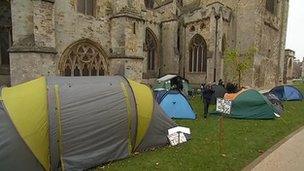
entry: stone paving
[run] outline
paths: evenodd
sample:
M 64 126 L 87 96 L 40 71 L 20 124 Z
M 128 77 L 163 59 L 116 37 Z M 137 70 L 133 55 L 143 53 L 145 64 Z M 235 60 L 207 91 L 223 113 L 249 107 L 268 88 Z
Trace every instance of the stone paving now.
M 271 148 L 267 151 L 261 156 L 245 168 L 244 167 L 244 171 L 252 170 L 253 171 L 303 171 L 304 169 L 304 127 L 302 127 L 287 137 Z

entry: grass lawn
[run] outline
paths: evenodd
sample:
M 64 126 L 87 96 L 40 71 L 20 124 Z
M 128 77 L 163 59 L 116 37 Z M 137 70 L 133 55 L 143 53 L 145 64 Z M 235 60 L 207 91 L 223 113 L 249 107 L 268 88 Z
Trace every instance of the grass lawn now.
M 282 119 L 270 120 L 240 120 L 225 118 L 224 123 L 225 130 L 224 137 L 224 156 L 219 153 L 218 144 L 218 116 L 211 116 L 206 120 L 202 120 L 202 102 L 198 97 L 191 101 L 195 111 L 198 115 L 198 119 L 194 121 L 177 120 L 176 122 L 182 126 L 190 127 L 192 132 L 192 140 L 184 144 L 174 147 L 167 147 L 135 155 L 127 159 L 111 163 L 103 167 L 95 168 L 99 170 L 103 168 L 109 170 L 190 170 L 240 170 L 255 159 L 262 153 L 292 132 L 304 125 L 304 102 L 285 102 L 285 111 Z M 297 85 L 304 93 L 304 84 Z

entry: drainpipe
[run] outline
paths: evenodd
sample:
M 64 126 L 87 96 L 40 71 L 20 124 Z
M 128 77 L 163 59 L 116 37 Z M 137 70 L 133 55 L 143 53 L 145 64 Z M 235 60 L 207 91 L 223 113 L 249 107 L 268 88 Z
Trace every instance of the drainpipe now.
M 181 57 L 182 59 L 183 78 L 186 78 L 186 65 L 189 65 L 187 64 L 186 63 L 186 55 L 188 51 L 189 53 L 188 45 L 186 41 L 186 24 L 185 26 L 184 22 L 182 22 L 181 27 L 181 52 L 182 52 L 181 55 L 182 55 Z
M 180 37 L 181 37 L 180 34 L 180 23 L 178 20 L 177 36 L 176 34 L 177 38 L 177 44 L 176 42 L 177 46 L 178 47 L 176 47 L 178 51 L 178 75 L 182 75 L 181 72 L 181 60 L 180 45 L 180 40 L 181 42 Z
M 220 19 L 220 15 L 218 14 L 215 15 L 216 23 L 215 38 L 215 52 L 214 67 L 214 82 L 216 82 L 217 65 L 218 49 L 218 20 Z
M 163 41 L 163 35 L 162 31 L 163 33 L 162 27 L 163 29 L 163 23 L 160 23 L 159 34 L 160 35 L 159 40 L 158 52 L 159 56 L 159 74 L 158 72 L 159 77 L 164 73 L 163 70 L 165 66 L 164 67 L 163 52 L 163 47 L 162 49 L 163 45 L 162 47 Z

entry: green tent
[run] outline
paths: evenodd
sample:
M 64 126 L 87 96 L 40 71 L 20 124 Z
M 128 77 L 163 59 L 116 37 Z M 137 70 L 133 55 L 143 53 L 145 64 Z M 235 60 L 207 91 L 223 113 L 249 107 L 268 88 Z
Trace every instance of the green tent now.
M 252 89 L 250 89 L 244 91 L 240 93 L 232 100 L 232 104 L 230 117 L 234 118 L 245 119 L 273 119 L 277 116 L 279 116 L 279 112 L 268 99 L 257 91 Z

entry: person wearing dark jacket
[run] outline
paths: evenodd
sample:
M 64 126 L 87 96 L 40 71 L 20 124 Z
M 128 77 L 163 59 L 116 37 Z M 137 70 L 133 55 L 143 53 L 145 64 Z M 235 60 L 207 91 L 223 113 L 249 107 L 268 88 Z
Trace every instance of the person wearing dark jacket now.
M 211 99 L 214 92 L 214 90 L 212 90 L 212 88 L 210 84 L 206 85 L 203 89 L 202 92 L 204 107 L 204 118 L 207 118 L 208 111 L 210 103 L 211 103 Z
M 224 87 L 224 83 L 222 79 L 220 79 L 218 83 L 218 85 L 220 85 Z

